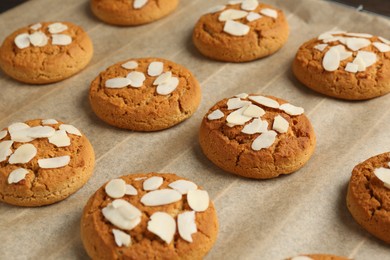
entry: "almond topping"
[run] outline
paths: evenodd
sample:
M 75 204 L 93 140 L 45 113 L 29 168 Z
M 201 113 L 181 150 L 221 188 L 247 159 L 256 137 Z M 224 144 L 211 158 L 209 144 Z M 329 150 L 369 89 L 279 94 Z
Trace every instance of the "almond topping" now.
M 247 108 L 248 106 L 244 107 L 243 107 L 229 114 L 226 119 L 227 122 L 234 125 L 243 125 L 247 122 L 252 119 L 252 117 L 248 117 L 243 115 L 243 113 Z
M 176 89 L 179 84 L 179 79 L 176 77 L 171 77 L 166 81 L 162 83 L 157 86 L 156 91 L 159 95 L 167 95 L 172 93 Z
M 58 147 L 66 147 L 70 145 L 70 139 L 67 134 L 65 130 L 59 130 L 54 132 L 56 133 L 52 136 L 48 138 L 49 142 L 50 143 L 51 143 Z
M 275 130 L 280 133 L 285 133 L 287 132 L 289 127 L 289 123 L 286 119 L 279 115 L 274 118 L 273 126 L 273 130 Z
M 131 80 L 127 78 L 119 77 L 115 78 L 109 79 L 105 82 L 105 87 L 110 88 L 124 88 L 130 85 L 131 84 Z
M 163 62 L 151 62 L 148 67 L 148 75 L 151 76 L 158 76 L 163 72 L 163 68 L 164 66 Z
M 337 49 L 331 48 L 325 54 L 322 62 L 323 68 L 327 71 L 336 71 L 338 68 L 340 64 L 340 54 Z
M 19 168 L 14 170 L 13 170 L 8 177 L 8 184 L 17 183 L 20 181 L 25 179 L 25 177 L 29 172 L 29 171 L 23 168 Z
M 187 241 L 191 243 L 193 242 L 192 235 L 193 234 L 197 232 L 197 226 L 195 220 L 195 212 L 193 211 L 186 211 L 186 212 L 179 214 L 177 220 L 178 230 L 180 237 Z
M 249 26 L 236 21 L 228 20 L 225 24 L 223 30 L 223 31 L 231 35 L 236 36 L 243 36 L 249 33 L 250 29 L 250 27 Z
M 279 106 L 280 106 L 278 102 L 270 98 L 269 98 L 262 96 L 249 96 L 249 99 L 261 105 L 263 105 L 267 107 L 274 108 L 279 108 Z
M 358 51 L 358 55 L 357 53 L 356 58 L 359 58 L 363 60 L 363 61 L 367 68 L 368 67 L 376 63 L 377 59 L 377 55 L 375 53 L 366 51 Z
M 227 102 L 227 109 L 230 110 L 236 109 L 239 108 L 250 105 L 252 103 L 249 101 L 244 101 L 239 98 L 230 98 Z
M 129 184 L 126 184 L 126 188 L 125 193 L 127 195 L 137 195 L 138 193 L 137 189 L 133 186 Z
M 320 51 L 322 51 L 329 45 L 327 44 L 319 44 L 315 46 L 314 49 L 316 49 Z
M 61 34 L 53 34 L 52 37 L 52 44 L 55 45 L 59 45 L 63 46 L 68 45 L 72 43 L 72 39 L 69 35 Z
M 162 189 L 160 190 L 156 190 L 145 194 L 141 199 L 141 203 L 142 203 L 146 206 L 158 206 L 170 204 L 178 201 L 181 200 L 182 196 L 180 193 L 175 190 L 167 189 Z
M 258 106 L 251 104 L 250 104 L 243 113 L 244 116 L 253 117 L 260 117 L 264 115 L 265 113 L 265 111 L 263 109 Z
M 45 119 L 40 122 L 44 125 L 51 125 L 58 124 L 58 121 L 54 119 Z
M 60 130 L 64 130 L 69 134 L 77 135 L 78 136 L 82 136 L 81 132 L 75 127 L 73 125 L 67 124 L 61 124 L 59 127 Z
M 42 28 L 42 24 L 41 23 L 37 23 L 35 24 L 30 26 L 31 29 L 33 30 L 37 30 L 41 28 Z
M 350 62 L 348 63 L 347 64 L 345 68 L 345 71 L 353 73 L 356 73 L 358 70 L 359 66 L 357 64 L 351 63 Z
M 383 182 L 385 187 L 389 189 L 390 189 L 390 169 L 381 167 L 380 168 L 376 168 L 374 171 L 375 176 Z
M 390 50 L 390 46 L 386 44 L 379 42 L 374 42 L 373 44 L 379 51 L 383 53 L 385 52 L 389 52 Z
M 176 223 L 172 216 L 164 212 L 156 212 L 150 217 L 150 221 L 148 222 L 147 229 L 159 237 L 168 244 L 170 244 L 173 239 L 174 235 L 176 232 Z
M 66 155 L 66 156 L 55 157 L 51 158 L 41 159 L 38 160 L 38 164 L 40 167 L 45 169 L 60 168 L 68 165 L 70 161 L 70 156 Z
M 207 118 L 210 120 L 216 120 L 224 117 L 224 113 L 220 110 L 218 109 L 216 110 L 215 110 L 208 115 Z
M 143 7 L 148 1 L 149 0 L 134 0 L 133 7 L 135 9 L 139 9 Z
M 267 8 L 263 8 L 265 9 L 260 10 L 260 13 L 266 16 L 271 17 L 275 19 L 277 19 L 278 15 L 277 11 L 273 9 Z
M 250 22 L 257 20 L 263 17 L 260 15 L 260 14 L 252 12 L 250 12 L 246 17 L 247 21 Z
M 33 46 L 42 47 L 46 45 L 48 41 L 48 37 L 42 32 L 41 31 L 37 31 L 32 34 L 29 35 L 29 38 L 30 42 Z
M 248 12 L 240 10 L 233 9 L 229 9 L 224 11 L 219 15 L 219 16 L 218 20 L 222 22 L 224 21 L 231 20 L 240 19 L 247 16 L 248 14 Z
M 277 133 L 275 131 L 271 130 L 263 133 L 254 140 L 251 146 L 251 147 L 253 150 L 258 151 L 265 148 L 269 148 L 275 141 Z
M 280 109 L 290 115 L 295 116 L 300 115 L 304 113 L 304 109 L 302 107 L 298 107 L 288 103 L 287 103 L 280 105 Z
M 102 209 L 102 213 L 105 218 L 114 225 L 119 228 L 126 230 L 130 230 L 137 226 L 141 221 L 142 212 L 137 208 L 130 203 L 122 199 L 115 199 L 112 203 L 108 204 L 105 208 Z
M 166 83 L 172 76 L 172 72 L 168 71 L 168 72 L 163 73 L 159 76 L 156 79 L 153 83 L 153 85 L 158 85 L 164 83 Z
M 209 206 L 209 196 L 207 191 L 203 190 L 189 190 L 187 194 L 187 199 L 188 203 L 191 208 L 192 209 L 197 212 L 202 212 L 206 210 Z
M 244 0 L 243 2 L 242 0 L 241 9 L 243 10 L 250 11 L 254 11 L 258 6 L 259 5 L 258 0 Z
M 264 120 L 258 119 L 254 119 L 252 122 L 246 125 L 245 126 L 241 131 L 243 133 L 248 134 L 263 133 L 268 131 L 268 122 Z
M 112 198 L 117 199 L 121 198 L 125 195 L 126 191 L 126 183 L 124 180 L 120 179 L 114 179 L 110 181 L 109 181 L 105 187 L 105 190 L 106 194 Z
M 129 61 L 125 63 L 120 66 L 124 68 L 127 69 L 136 69 L 138 67 L 138 63 L 135 61 Z
M 54 24 L 50 24 L 48 27 L 49 32 L 52 34 L 60 33 L 64 31 L 68 30 L 68 26 L 62 23 L 52 23 Z
M 352 50 L 352 51 L 356 51 L 360 49 L 368 46 L 371 45 L 371 41 L 367 39 L 359 38 L 347 38 L 346 44 L 348 48 Z
M 2 130 L 4 131 L 0 131 L 0 140 L 7 136 L 8 132 L 7 130 Z
M 9 160 L 9 162 L 10 164 L 27 163 L 36 156 L 37 152 L 37 150 L 34 145 L 30 144 L 24 144 L 20 146 L 19 146 L 10 157 Z
M 130 86 L 135 88 L 139 88 L 139 87 L 143 86 L 143 84 L 146 78 L 143 72 L 133 71 L 129 73 L 126 78 L 130 80 Z
M 186 194 L 191 190 L 195 190 L 197 189 L 197 185 L 194 183 L 190 181 L 184 180 L 178 180 L 169 184 L 168 186 L 173 189 L 181 193 L 182 194 Z
M 27 33 L 23 33 L 18 35 L 17 35 L 14 40 L 15 45 L 20 49 L 22 49 L 26 48 L 30 46 L 30 41 L 29 34 Z
M 9 155 L 10 156 L 13 153 L 11 149 L 12 145 L 13 145 L 13 141 L 7 140 L 8 141 L 4 141 L 0 142 L 0 162 L 5 161 Z
M 156 190 L 163 184 L 163 178 L 158 176 L 154 176 L 147 179 L 143 182 L 143 188 L 145 191 L 149 191 Z
M 114 235 L 115 242 L 119 248 L 123 246 L 128 247 L 131 245 L 131 236 L 128 234 L 122 231 L 117 229 L 113 229 L 112 231 Z

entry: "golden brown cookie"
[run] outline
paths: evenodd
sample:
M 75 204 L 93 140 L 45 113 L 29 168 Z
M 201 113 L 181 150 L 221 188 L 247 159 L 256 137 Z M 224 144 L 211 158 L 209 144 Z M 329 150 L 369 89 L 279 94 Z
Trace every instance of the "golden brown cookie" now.
M 90 4 L 92 12 L 101 20 L 110 24 L 128 26 L 146 24 L 162 18 L 173 12 L 176 8 L 178 6 L 179 0 L 91 0 Z
M 88 139 L 74 126 L 51 119 L 42 120 L 38 119 L 28 121 L 25 123 L 13 123 L 7 128 L 0 132 L 0 201 L 10 204 L 21 206 L 41 206 L 51 204 L 62 200 L 74 193 L 84 185 L 92 175 L 94 164 L 94 151 Z
M 292 68 L 295 75 L 298 80 L 308 87 L 320 93 L 337 98 L 351 100 L 361 100 L 368 99 L 380 96 L 390 92 L 390 41 L 378 36 L 361 33 L 350 33 L 339 31 L 327 32 L 303 44 L 299 49 L 294 60 Z
M 217 6 L 201 17 L 195 26 L 193 33 L 193 41 L 198 50 L 204 55 L 210 58 L 217 60 L 233 62 L 243 62 L 258 59 L 273 54 L 283 46 L 287 40 L 289 32 L 288 24 L 283 12 L 269 5 L 260 3 L 256 0 L 245 0 L 241 3 L 233 4 L 228 4 L 225 6 Z
M 233 97 L 224 99 L 215 104 L 204 117 L 200 128 L 199 141 L 204 154 L 215 164 L 226 171 L 245 177 L 259 179 L 273 178 L 283 174 L 289 174 L 299 169 L 309 160 L 315 149 L 316 139 L 311 123 L 303 113 L 303 108 L 294 106 L 281 99 L 270 96 L 263 96 L 255 94 L 247 94 L 243 93 Z
M 366 230 L 376 237 L 390 244 L 390 152 L 372 157 L 365 161 L 359 164 L 353 169 L 351 178 L 349 183 L 347 197 L 346 199 L 348 208 L 354 219 Z
M 89 97 L 92 108 L 96 115 L 104 121 L 114 126 L 127 129 L 139 131 L 153 131 L 165 129 L 177 124 L 190 117 L 196 110 L 200 102 L 201 92 L 198 82 L 189 70 L 182 66 L 167 60 L 156 58 L 142 58 L 123 61 L 111 66 L 101 73 L 91 82 Z
M 286 259 L 289 260 L 349 260 L 349 258 L 342 257 L 333 255 L 323 254 L 306 254 L 308 255 L 303 255 L 297 256 L 290 258 Z
M 112 180 L 101 187 L 89 200 L 85 207 L 81 221 L 81 237 L 88 255 L 93 259 L 203 259 L 216 241 L 218 229 L 218 222 L 216 212 L 213 204 L 209 199 L 208 193 L 195 184 L 173 174 L 146 173 L 148 174 L 132 174 Z
M 93 45 L 88 35 L 80 27 L 69 22 L 42 22 L 19 29 L 6 38 L 0 48 L 0 66 L 3 71 L 11 77 L 21 82 L 33 84 L 44 84 L 61 81 L 81 71 L 88 64 L 92 57 L 93 53 Z

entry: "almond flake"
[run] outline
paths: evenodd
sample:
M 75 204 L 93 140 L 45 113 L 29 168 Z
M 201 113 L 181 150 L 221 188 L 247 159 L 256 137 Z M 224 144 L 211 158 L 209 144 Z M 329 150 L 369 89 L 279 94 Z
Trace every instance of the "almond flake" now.
M 51 125 L 58 124 L 58 121 L 54 119 L 45 119 L 40 122 L 44 125 Z
M 351 63 L 350 62 L 348 63 L 347 64 L 345 68 L 345 71 L 353 73 L 356 73 L 358 70 L 359 66 L 357 64 Z
M 313 258 L 306 256 L 294 256 L 296 257 L 292 257 L 291 260 L 315 260 Z
M 41 23 L 37 23 L 35 24 L 30 26 L 31 29 L 33 30 L 37 30 L 41 28 L 42 28 L 42 24 Z
M 373 36 L 374 35 L 363 33 L 345 33 L 346 36 L 358 37 L 363 38 L 372 38 Z
M 143 72 L 133 71 L 129 73 L 126 78 L 130 80 L 131 81 L 130 84 L 131 87 L 138 88 L 142 86 L 146 78 Z
M 334 49 L 338 51 L 340 55 L 340 60 L 342 60 L 346 59 L 350 57 L 352 57 L 352 52 L 346 51 L 345 46 L 341 45 L 335 45 L 337 46 L 333 46 L 329 49 Z
M 181 200 L 182 196 L 180 193 L 174 190 L 170 189 L 160 189 L 162 190 L 157 190 L 147 193 L 141 198 L 141 202 L 146 206 L 158 206 L 170 204 L 178 201 Z
M 10 164 L 27 163 L 36 156 L 37 152 L 37 150 L 34 145 L 30 144 L 24 144 L 20 146 L 19 146 L 10 157 L 9 160 L 9 162 Z
M 279 106 L 280 106 L 278 102 L 270 98 L 269 98 L 262 96 L 249 96 L 249 99 L 261 105 L 263 105 L 267 107 L 274 108 L 279 108 Z
M 20 181 L 25 179 L 25 177 L 29 172 L 29 171 L 23 168 L 19 168 L 14 170 L 9 174 L 8 179 L 8 184 L 17 183 Z
M 55 133 L 55 129 L 49 126 L 37 126 L 26 129 L 25 131 L 27 131 L 27 136 L 31 138 L 48 138 L 54 135 Z
M 368 67 L 376 63 L 377 59 L 377 55 L 375 53 L 366 51 L 358 51 L 356 58 L 361 58 L 366 66 L 367 67 Z
M 390 45 L 390 40 L 388 40 L 380 36 L 378 38 L 384 43 Z
M 366 65 L 362 58 L 360 57 L 355 57 L 354 61 L 353 59 L 353 64 L 356 64 L 358 66 L 358 70 L 359 72 L 364 71 L 365 71 L 366 67 Z
M 319 44 L 315 46 L 314 49 L 316 49 L 320 51 L 322 51 L 329 45 L 327 44 Z
M 374 42 L 373 44 L 379 51 L 383 53 L 385 52 L 389 52 L 390 50 L 390 46 L 386 44 L 379 42 Z
M 376 168 L 374 171 L 375 176 L 383 182 L 385 187 L 389 189 L 390 189 L 390 169 L 381 167 L 380 168 Z
M 15 141 L 16 142 L 29 142 L 35 139 L 30 137 L 29 136 L 29 131 L 30 127 L 29 127 L 25 129 L 22 129 L 14 131 L 9 131 L 11 136 L 11 140 Z
M 348 38 L 346 42 L 347 47 L 353 51 L 356 51 L 360 49 L 368 46 L 371 45 L 371 41 L 367 39 L 361 38 Z
M 138 67 L 138 63 L 135 61 L 129 61 L 125 63 L 120 66 L 124 68 L 127 69 L 136 69 Z
M 340 64 L 340 54 L 338 50 L 333 48 L 334 49 L 330 48 L 325 54 L 322 62 L 323 68 L 327 71 L 336 71 L 338 68 Z
M 168 186 L 173 189 L 181 193 L 182 194 L 186 194 L 191 190 L 195 190 L 197 189 L 197 185 L 194 183 L 190 181 L 184 180 L 178 180 L 169 184 Z
M 250 104 L 247 108 L 243 113 L 244 116 L 251 117 L 260 117 L 265 114 L 265 111 L 263 109 L 256 105 Z
M 155 212 L 152 216 L 151 214 L 150 220 L 147 225 L 147 230 L 151 232 L 159 237 L 168 244 L 170 244 L 176 232 L 176 223 L 172 216 L 164 212 Z
M 137 189 L 133 186 L 129 184 L 126 184 L 126 188 L 125 193 L 127 195 L 137 195 L 138 193 Z
M 22 49 L 26 48 L 30 46 L 30 41 L 29 34 L 27 33 L 23 33 L 18 35 L 17 35 L 14 40 L 15 45 L 20 49 Z
M 149 191 L 156 190 L 163 184 L 163 178 L 158 176 L 154 176 L 147 179 L 143 182 L 143 188 L 145 191 Z
M 9 126 L 8 125 L 8 130 L 10 133 L 21 130 L 25 129 L 30 128 L 30 126 L 24 123 L 16 122 L 18 123 L 14 123 Z
M 248 14 L 248 12 L 240 10 L 233 9 L 229 9 L 224 11 L 223 10 L 219 16 L 218 20 L 222 22 L 229 20 L 241 19 L 242 18 L 247 16 Z
M 214 13 L 219 12 L 225 9 L 227 7 L 224 5 L 218 5 L 213 7 L 212 7 L 205 12 L 208 13 Z
M 335 36 L 337 37 L 334 37 L 326 39 L 323 40 L 324 43 L 327 43 L 339 41 L 341 43 L 346 44 L 348 38 L 343 37 L 339 36 Z
M 164 66 L 163 62 L 151 62 L 148 67 L 148 75 L 151 76 L 158 76 L 163 72 L 163 68 Z
M 192 209 L 197 212 L 201 212 L 206 211 L 209 206 L 209 196 L 206 190 L 189 190 L 187 194 L 187 201 L 189 205 L 191 208 Z
M 119 77 L 115 78 L 109 79 L 105 82 L 105 87 L 110 88 L 124 88 L 130 85 L 131 84 L 131 80 L 127 78 Z
M 197 232 L 197 226 L 195 220 L 195 212 L 193 211 L 186 211 L 186 212 L 179 214 L 177 220 L 178 231 L 181 238 L 191 243 L 193 242 L 192 235 L 193 234 Z
M 64 46 L 68 45 L 72 43 L 72 39 L 69 35 L 61 34 L 53 34 L 52 37 L 52 45 L 59 45 Z
M 232 5 L 239 4 L 243 2 L 243 0 L 230 0 L 229 2 L 228 0 L 228 5 Z
M 176 89 L 179 84 L 179 79 L 176 77 L 170 77 L 166 82 L 162 83 L 157 86 L 156 91 L 159 95 L 167 95 L 171 93 Z
M 9 155 L 10 156 L 12 153 L 12 152 L 11 148 L 13 144 L 13 141 L 7 140 L 8 141 L 4 141 L 0 142 L 0 162 L 5 161 Z
M 168 71 L 168 72 L 163 73 L 156 78 L 156 79 L 153 83 L 153 85 L 158 85 L 164 83 L 166 83 L 172 76 L 172 72 Z
M 145 179 L 148 177 L 140 177 L 133 179 L 136 181 L 140 181 Z
M 250 105 L 252 103 L 249 101 L 244 101 L 239 98 L 230 98 L 227 102 L 227 109 L 230 110 L 237 109 L 246 106 Z
M 260 15 L 260 14 L 252 12 L 248 12 L 250 13 L 246 16 L 247 21 L 251 22 L 259 19 L 263 17 Z
M 48 37 L 42 32 L 41 31 L 37 31 L 32 34 L 29 35 L 29 39 L 31 44 L 34 46 L 38 47 L 42 47 L 46 45 L 48 41 Z
M 259 5 L 258 0 L 244 0 L 243 2 L 242 0 L 241 9 L 243 10 L 250 11 L 254 11 L 258 6 Z
M 105 190 L 106 194 L 112 198 L 117 199 L 121 198 L 125 195 L 126 191 L 126 183 L 124 180 L 120 179 L 114 179 L 110 181 L 109 181 L 105 187 Z
M 269 148 L 275 141 L 277 133 L 275 131 L 271 130 L 263 133 L 254 140 L 251 146 L 251 147 L 253 150 L 258 151 L 265 148 Z
M 114 236 L 115 243 L 116 243 L 118 247 L 123 247 L 121 246 L 129 247 L 131 244 L 131 236 L 128 234 L 122 231 L 117 229 L 113 229 L 112 232 Z
M 60 130 L 64 130 L 69 134 L 77 135 L 78 136 L 82 136 L 81 132 L 75 127 L 73 125 L 67 124 L 61 124 L 59 127 Z
M 4 131 L 0 131 L 0 140 L 7 136 L 8 132 L 7 130 L 2 130 Z
M 148 1 L 149 0 L 135 0 L 133 4 L 133 8 L 135 9 L 139 9 L 143 7 Z
M 67 134 L 65 130 L 57 130 L 59 131 L 55 131 L 54 135 L 48 138 L 49 142 L 49 143 L 53 144 L 58 147 L 66 147 L 70 145 L 70 139 Z
M 137 208 L 130 203 L 122 199 L 115 199 L 112 203 L 108 204 L 105 208 L 102 209 L 102 213 L 105 218 L 111 223 L 117 227 L 126 230 L 130 230 L 137 226 L 141 221 L 142 212 Z
M 273 127 L 272 129 L 280 133 L 285 133 L 287 132 L 289 127 L 289 123 L 286 119 L 279 115 L 274 118 Z
M 267 132 L 268 130 L 268 122 L 264 120 L 258 119 L 254 119 L 252 122 L 246 125 L 245 126 L 241 131 L 243 133 L 247 134 L 251 134 Z
M 323 33 L 317 38 L 320 40 L 326 39 L 332 37 L 333 37 L 333 35 L 341 34 L 345 34 L 347 32 L 343 31 L 328 31 Z
M 48 26 L 48 31 L 52 34 L 60 33 L 64 31 L 68 30 L 68 26 L 62 23 L 53 23 Z
M 224 113 L 220 110 L 218 109 L 216 110 L 215 110 L 208 115 L 207 118 L 210 120 L 216 120 L 224 117 Z
M 42 168 L 47 169 L 60 168 L 68 165 L 70 161 L 70 156 L 66 155 L 66 156 L 55 157 L 51 158 L 41 159 L 38 160 L 38 165 Z
M 288 103 L 287 103 L 280 105 L 280 109 L 290 115 L 295 116 L 300 115 L 304 113 L 304 109 L 302 107 L 298 107 Z
M 263 8 L 265 9 L 260 10 L 260 13 L 266 16 L 273 17 L 271 18 L 277 19 L 278 15 L 277 11 L 273 9 L 267 8 Z
M 249 33 L 250 29 L 250 27 L 249 26 L 236 21 L 228 20 L 225 24 L 223 30 L 227 33 L 234 36 L 243 36 Z
M 243 107 L 231 113 L 227 116 L 226 121 L 231 124 L 238 125 L 243 125 L 247 122 L 252 119 L 252 117 L 248 117 L 243 115 L 243 113 L 247 108 L 248 106 L 244 107 Z
M 235 96 L 235 97 L 244 99 L 248 97 L 249 95 L 246 93 L 241 93 L 236 95 Z

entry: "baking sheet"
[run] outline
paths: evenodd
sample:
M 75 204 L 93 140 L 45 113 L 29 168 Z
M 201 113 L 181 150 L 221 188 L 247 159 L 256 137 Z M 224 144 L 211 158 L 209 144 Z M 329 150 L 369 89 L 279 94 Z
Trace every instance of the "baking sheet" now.
M 96 165 L 93 177 L 80 191 L 60 203 L 40 208 L 23 208 L 0 204 L 0 259 L 87 259 L 81 242 L 79 225 L 82 209 L 91 194 L 107 180 L 132 172 L 172 172 L 193 180 L 208 191 L 216 206 L 220 225 L 219 238 L 206 259 L 281 259 L 303 253 L 327 253 L 362 259 L 390 259 L 390 247 L 367 233 L 354 222 L 345 205 L 346 188 L 353 166 L 375 154 L 390 151 L 390 111 L 386 108 L 390 101 L 390 95 L 363 102 L 349 102 L 327 98 L 304 87 L 294 79 L 290 67 L 296 51 L 302 42 L 314 37 L 327 30 L 339 29 L 377 34 L 390 39 L 390 21 L 384 17 L 356 12 L 351 8 L 319 0 L 285 1 L 281 0 L 265 1 L 284 10 L 287 16 L 291 31 L 287 44 L 276 54 L 257 61 L 240 64 L 216 62 L 203 57 L 195 50 L 191 42 L 192 29 L 198 18 L 208 8 L 227 1 L 182 0 L 178 8 L 171 16 L 151 24 L 137 27 L 117 27 L 106 25 L 93 17 L 85 0 L 33 0 L 0 15 L 0 40 L 18 28 L 39 21 L 70 21 L 80 25 L 88 32 L 94 43 L 95 53 L 91 63 L 82 73 L 62 82 L 41 86 L 24 85 L 0 73 L 0 128 L 14 122 L 37 118 L 55 118 L 73 124 L 84 132 L 93 145 L 96 153 Z M 265 181 L 244 179 L 226 173 L 215 166 L 204 157 L 197 142 L 197 132 L 203 115 L 218 100 L 241 92 L 270 94 L 287 100 L 294 104 L 303 106 L 314 127 L 317 137 L 317 147 L 314 155 L 306 166 L 292 175 Z M 192 118 L 170 129 L 152 133 L 139 133 L 117 129 L 102 122 L 93 113 L 87 100 L 89 84 L 98 73 L 113 63 L 133 57 L 157 56 L 177 62 L 189 68 L 200 82 L 203 94 L 202 103 Z

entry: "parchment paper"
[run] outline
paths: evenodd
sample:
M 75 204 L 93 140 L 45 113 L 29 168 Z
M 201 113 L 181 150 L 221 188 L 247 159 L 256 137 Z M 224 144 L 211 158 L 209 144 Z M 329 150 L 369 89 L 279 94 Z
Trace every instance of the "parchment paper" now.
M 0 204 L 0 259 L 87 259 L 81 242 L 79 225 L 82 209 L 93 192 L 105 182 L 120 175 L 136 172 L 173 172 L 190 179 L 207 189 L 217 208 L 220 226 L 219 237 L 207 259 L 281 259 L 303 253 L 327 253 L 362 259 L 390 259 L 390 247 L 370 235 L 354 222 L 345 204 L 346 189 L 352 168 L 358 163 L 374 155 L 390 150 L 390 112 L 388 108 L 390 95 L 363 102 L 348 102 L 329 98 L 313 92 L 296 81 L 291 72 L 291 63 L 297 49 L 305 41 L 327 30 L 338 29 L 376 34 L 390 39 L 390 19 L 370 14 L 359 13 L 351 8 L 321 0 L 265 1 L 285 10 L 291 31 L 287 44 L 276 54 L 257 61 L 240 64 L 216 62 L 203 57 L 195 50 L 191 40 L 192 27 L 203 12 L 216 4 L 224 4 L 226 0 L 182 0 L 177 10 L 171 16 L 151 24 L 137 27 L 118 27 L 106 25 L 92 16 L 87 0 L 34 0 L 0 15 L 0 41 L 17 28 L 40 21 L 70 21 L 80 25 L 88 32 L 94 43 L 95 53 L 91 64 L 78 75 L 59 83 L 42 86 L 32 86 L 19 83 L 0 73 L 0 128 L 14 122 L 37 118 L 55 118 L 73 124 L 83 131 L 93 144 L 97 159 L 93 178 L 79 191 L 61 203 L 39 208 L 23 208 Z M 292 175 L 265 181 L 251 180 L 237 177 L 222 171 L 204 157 L 197 142 L 198 127 L 204 114 L 218 100 L 241 92 L 270 94 L 304 107 L 315 129 L 318 141 L 315 153 L 307 165 Z M 92 112 L 87 99 L 89 84 L 96 75 L 110 65 L 125 58 L 155 56 L 172 60 L 187 67 L 195 74 L 201 85 L 203 94 L 201 106 L 192 118 L 168 130 L 152 133 L 139 133 L 117 129 L 102 122 Z

